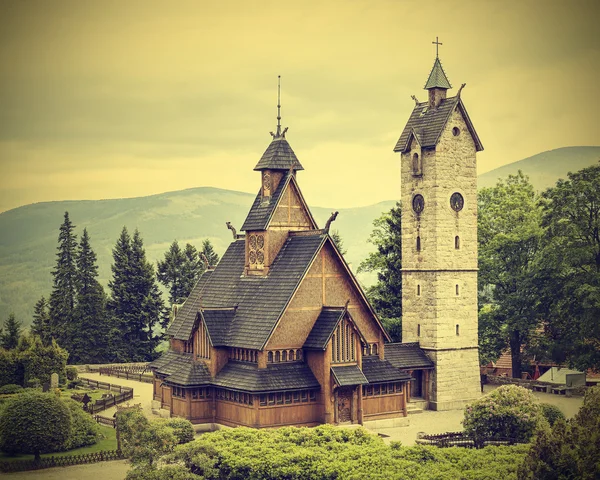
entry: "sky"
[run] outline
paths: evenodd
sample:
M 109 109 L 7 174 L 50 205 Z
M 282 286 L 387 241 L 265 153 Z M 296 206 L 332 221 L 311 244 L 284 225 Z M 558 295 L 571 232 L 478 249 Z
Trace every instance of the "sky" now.
M 305 169 L 298 177 L 305 197 L 310 205 L 338 208 L 366 205 L 399 197 L 399 156 L 392 151 L 414 105 L 411 95 L 425 101 L 424 86 L 436 55 L 432 42 L 439 36 L 439 55 L 454 92 L 465 82 L 462 98 L 485 149 L 477 155 L 479 174 L 541 152 L 565 146 L 600 145 L 598 84 L 600 59 L 599 2 L 582 0 L 434 1 L 371 0 L 317 1 L 219 1 L 1 0 L 0 5 L 0 211 L 44 201 L 133 197 L 203 186 L 209 186 L 255 193 L 261 184 L 258 173 L 252 170 L 269 144 L 276 123 L 277 75 L 281 75 L 282 125 L 289 127 L 287 138 Z

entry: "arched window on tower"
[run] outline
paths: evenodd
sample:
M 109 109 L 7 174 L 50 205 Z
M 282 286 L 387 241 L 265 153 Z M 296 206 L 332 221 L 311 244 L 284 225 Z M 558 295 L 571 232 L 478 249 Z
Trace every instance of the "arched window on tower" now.
M 416 241 L 416 249 L 417 251 L 421 251 L 421 240 L 420 236 L 417 236 Z
M 422 174 L 422 167 L 421 158 L 418 153 L 414 153 L 412 157 L 412 165 L 413 175 L 416 176 L 421 176 Z
M 460 249 L 460 238 L 459 236 L 455 236 L 455 249 Z

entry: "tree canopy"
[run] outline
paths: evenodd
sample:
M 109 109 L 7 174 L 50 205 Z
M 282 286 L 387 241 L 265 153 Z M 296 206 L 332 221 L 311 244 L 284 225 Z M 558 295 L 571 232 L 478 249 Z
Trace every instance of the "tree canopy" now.
M 16 320 L 14 313 L 10 313 L 8 317 L 4 324 L 4 328 L 5 332 L 1 336 L 1 346 L 7 350 L 10 350 L 16 348 L 18 344 L 21 330 L 21 323 Z

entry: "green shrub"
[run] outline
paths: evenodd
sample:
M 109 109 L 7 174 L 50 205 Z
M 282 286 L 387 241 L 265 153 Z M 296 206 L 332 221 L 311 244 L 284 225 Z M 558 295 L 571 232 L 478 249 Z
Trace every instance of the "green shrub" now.
M 84 412 L 80 403 L 70 399 L 62 399 L 69 409 L 71 416 L 71 423 L 72 427 L 70 436 L 66 446 L 67 450 L 95 444 L 99 440 L 100 434 L 100 429 L 97 423 L 90 414 Z
M 548 403 L 540 403 L 541 410 L 544 417 L 548 422 L 550 426 L 554 425 L 556 421 L 560 419 L 565 420 L 565 416 L 563 412 L 556 406 Z
M 56 452 L 65 449 L 71 434 L 71 417 L 68 406 L 53 394 L 37 392 L 24 392 L 15 396 L 5 403 L 0 420 L 0 450 L 9 454 L 24 453 L 33 453 L 37 459 L 41 458 L 40 453 Z
M 24 385 L 24 369 L 20 353 L 15 350 L 5 350 L 0 347 L 0 385 L 15 384 L 20 385 Z
M 18 393 L 23 391 L 23 387 L 20 385 L 12 384 L 8 384 L 1 387 L 0 388 L 0 394 L 13 394 Z
M 73 366 L 67 366 L 66 369 L 66 376 L 67 380 L 72 381 L 76 380 L 78 377 L 78 371 L 77 367 Z
M 527 389 L 513 385 L 505 385 L 498 388 L 481 398 L 466 406 L 463 423 L 465 433 L 471 437 L 477 442 L 488 440 L 511 439 L 517 442 L 528 442 L 540 427 L 546 424 L 541 409 L 535 396 Z
M 39 337 L 33 337 L 32 343 L 29 349 L 22 353 L 24 366 L 25 381 L 29 383 L 30 379 L 37 378 L 41 383 L 50 382 L 51 374 L 56 372 L 59 376 L 59 380 L 61 384 L 65 382 L 66 376 L 66 364 L 68 356 L 68 352 L 60 347 L 53 339 L 49 346 L 44 346 Z
M 37 389 L 41 388 L 41 383 L 39 379 L 35 377 L 31 378 L 30 377 L 27 381 L 27 388 L 33 389 Z
M 194 439 L 194 431 L 193 426 L 191 422 L 185 419 L 179 418 L 171 418 L 166 421 L 166 426 L 172 429 L 174 434 L 177 439 L 177 443 L 180 444 L 188 443 Z

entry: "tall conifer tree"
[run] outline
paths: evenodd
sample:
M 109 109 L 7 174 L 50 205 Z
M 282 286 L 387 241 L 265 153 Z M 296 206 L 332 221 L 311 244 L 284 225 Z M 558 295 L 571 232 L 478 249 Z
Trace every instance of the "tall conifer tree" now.
M 185 248 L 185 254 L 186 260 L 184 269 L 186 282 L 185 289 L 185 297 L 186 299 L 189 295 L 205 269 L 204 264 L 200 258 L 200 254 L 194 246 L 188 243 Z
M 73 232 L 75 227 L 70 220 L 68 212 L 64 213 L 64 221 L 59 230 L 57 260 L 56 268 L 52 271 L 53 279 L 53 287 L 49 302 L 50 307 L 49 312 L 49 334 L 57 340 L 61 346 L 69 350 L 71 346 L 71 340 L 75 302 L 76 264 L 75 260 L 76 254 L 76 236 Z
M 216 266 L 219 261 L 219 255 L 215 252 L 212 244 L 209 239 L 203 241 L 201 253 L 205 255 L 208 261 L 208 264 L 212 267 Z
M 7 332 L 2 335 L 2 347 L 8 350 L 16 348 L 18 344 L 21 330 L 21 323 L 16 320 L 14 313 L 11 313 L 7 319 L 4 324 L 4 328 Z
M 112 313 L 116 320 L 116 327 L 120 331 L 123 341 L 120 347 L 116 349 L 121 360 L 132 361 L 144 361 L 152 359 L 155 354 L 154 350 L 160 340 L 160 336 L 155 334 L 154 330 L 158 325 L 165 326 L 168 321 L 166 312 L 156 280 L 153 267 L 146 257 L 142 239 L 137 229 L 132 239 L 124 227 L 113 252 L 114 263 L 112 267 L 113 279 L 108 283 L 113 295 L 109 304 Z
M 70 360 L 73 363 L 101 363 L 108 360 L 109 347 L 108 342 L 109 326 L 106 308 L 106 297 L 102 285 L 97 281 L 98 271 L 95 252 L 91 248 L 87 229 L 84 229 L 77 252 L 77 299 L 75 311 L 75 323 Z
M 181 303 L 187 297 L 186 290 L 185 267 L 186 259 L 186 255 L 181 249 L 176 239 L 171 245 L 169 249 L 165 254 L 164 260 L 157 261 L 157 278 L 169 291 L 169 301 L 171 305 Z
M 50 343 L 49 324 L 48 303 L 43 295 L 38 301 L 34 307 L 33 321 L 31 327 L 31 333 L 39 337 L 42 341 L 44 345 L 48 345 Z

